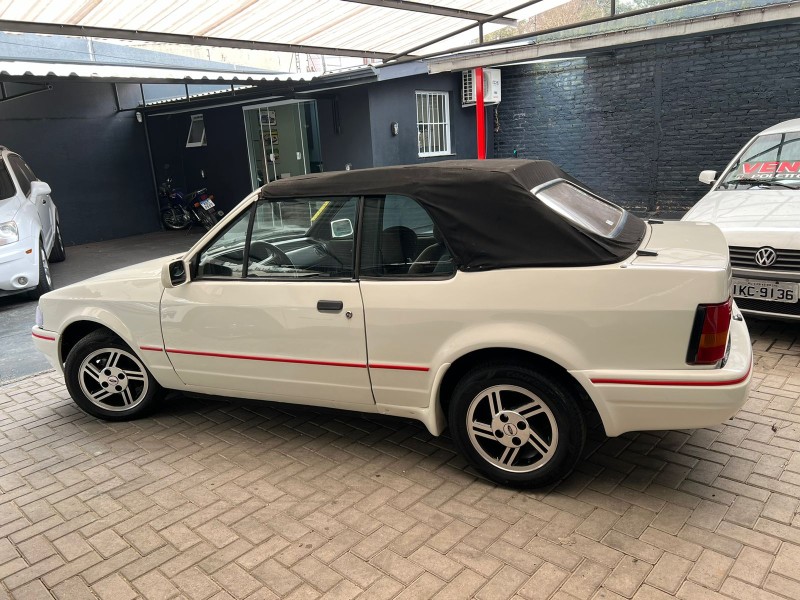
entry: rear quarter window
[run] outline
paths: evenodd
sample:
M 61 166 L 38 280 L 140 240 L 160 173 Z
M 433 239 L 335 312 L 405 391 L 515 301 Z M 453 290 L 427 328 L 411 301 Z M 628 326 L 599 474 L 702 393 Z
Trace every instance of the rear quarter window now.
M 614 238 L 623 227 L 627 214 L 624 209 L 564 180 L 553 180 L 530 191 L 551 209 L 580 227 L 592 233 L 608 238 Z

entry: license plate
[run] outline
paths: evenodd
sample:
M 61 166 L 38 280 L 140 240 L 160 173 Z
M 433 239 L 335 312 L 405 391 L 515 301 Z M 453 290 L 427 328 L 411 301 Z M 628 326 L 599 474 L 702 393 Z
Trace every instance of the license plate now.
M 205 199 L 207 200 L 202 200 L 200 203 L 203 208 L 206 209 L 210 209 L 214 207 L 215 205 L 213 201 L 209 199 Z
M 796 303 L 798 300 L 798 284 L 787 282 L 772 282 L 760 280 L 756 280 L 732 278 L 732 296 L 736 298 L 749 298 L 770 301 L 788 303 Z

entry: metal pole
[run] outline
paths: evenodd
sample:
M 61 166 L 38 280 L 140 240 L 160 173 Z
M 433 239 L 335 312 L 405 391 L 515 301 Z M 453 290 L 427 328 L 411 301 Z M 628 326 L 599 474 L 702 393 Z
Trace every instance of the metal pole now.
M 160 217 L 161 209 L 160 200 L 158 190 L 158 185 L 155 170 L 148 129 L 148 121 L 147 116 L 143 111 L 142 113 L 143 120 L 142 125 L 144 128 L 145 137 L 149 160 L 152 180 L 154 187 L 158 220 L 162 231 L 166 229 Z
M 485 122 L 484 94 L 483 67 L 477 67 L 474 75 L 475 83 L 476 105 L 477 153 L 477 158 L 483 161 L 486 157 Z

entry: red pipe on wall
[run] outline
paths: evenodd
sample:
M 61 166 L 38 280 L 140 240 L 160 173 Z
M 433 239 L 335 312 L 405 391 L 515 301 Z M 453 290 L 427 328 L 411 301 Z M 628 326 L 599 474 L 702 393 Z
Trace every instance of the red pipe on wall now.
M 483 85 L 483 68 L 479 68 L 474 69 L 476 101 L 476 118 L 477 140 L 477 158 L 482 160 L 486 158 L 485 121 L 485 117 Z

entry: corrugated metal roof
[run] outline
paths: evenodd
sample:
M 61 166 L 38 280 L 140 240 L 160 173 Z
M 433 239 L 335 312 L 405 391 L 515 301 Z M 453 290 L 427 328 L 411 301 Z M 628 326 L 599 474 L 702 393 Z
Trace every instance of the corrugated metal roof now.
M 15 80 L 65 78 L 120 82 L 169 83 L 185 83 L 198 84 L 211 83 L 258 84 L 280 82 L 309 82 L 315 79 L 320 79 L 319 75 L 307 73 L 282 74 L 233 71 L 211 71 L 180 68 L 164 68 L 144 66 L 120 65 L 106 65 L 95 63 L 65 63 L 22 61 L 0 61 L 0 77 L 14 78 Z
M 54 30 L 25 28 L 26 25 L 57 25 L 66 33 L 75 34 L 77 28 L 86 28 L 84 35 L 100 35 L 91 28 L 114 30 L 134 30 L 143 39 L 152 39 L 154 34 L 192 36 L 201 44 L 205 38 L 274 43 L 311 47 L 389 54 L 399 53 L 420 43 L 460 29 L 475 20 L 407 10 L 416 2 L 395 2 L 396 8 L 389 8 L 393 0 L 365 3 L 354 0 L 180 0 L 89 0 L 82 2 L 63 0 L 0 0 L 0 21 L 0 29 L 58 33 Z M 520 0 L 420 0 L 416 3 L 489 15 L 497 14 L 521 4 Z M 527 17 L 540 11 L 536 4 L 508 16 L 515 19 Z M 401 3 L 406 9 L 398 10 Z

